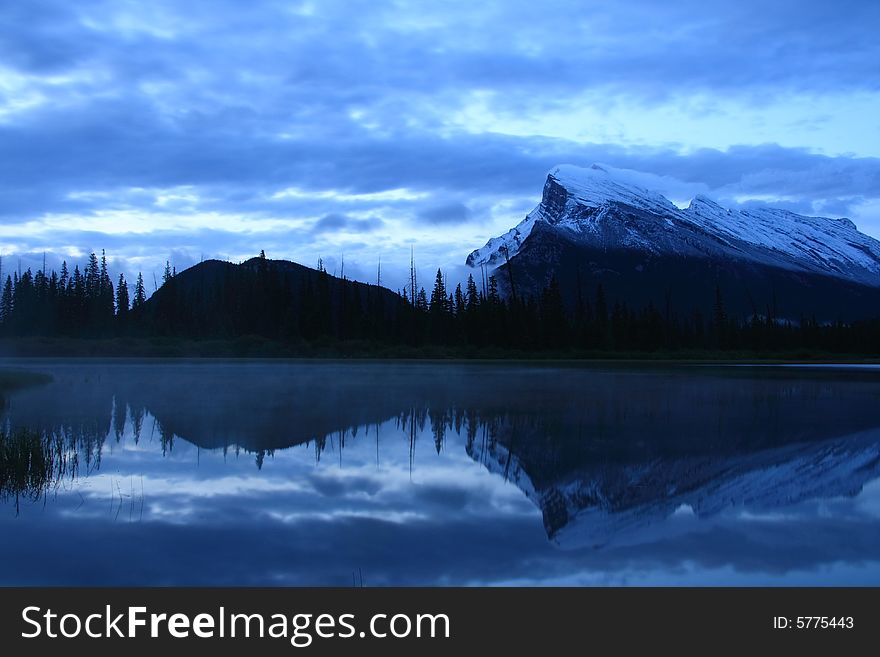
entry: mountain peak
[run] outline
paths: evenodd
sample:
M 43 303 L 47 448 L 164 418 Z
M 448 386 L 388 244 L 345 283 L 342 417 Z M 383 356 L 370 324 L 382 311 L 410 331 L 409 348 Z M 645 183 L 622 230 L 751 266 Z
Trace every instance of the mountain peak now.
M 638 179 L 645 176 L 639 172 L 611 167 L 603 164 L 595 163 L 588 167 L 561 164 L 551 169 L 547 175 L 541 202 L 521 223 L 500 237 L 490 239 L 485 246 L 472 252 L 465 263 L 469 266 L 497 266 L 516 253 L 531 233 L 537 222 L 578 230 L 582 227 L 580 220 L 573 220 L 574 215 L 584 215 L 584 210 L 622 206 L 660 216 L 668 216 L 679 211 L 675 205 L 661 194 L 647 189 L 638 184 Z
M 641 209 L 652 211 L 669 210 L 675 207 L 671 202 L 659 193 L 646 189 L 637 183 L 638 173 L 595 163 L 587 168 L 566 164 L 556 166 L 549 172 L 543 194 L 553 193 L 553 182 L 566 191 L 566 199 L 586 207 L 598 207 L 612 203 L 620 203 Z
M 566 239 L 607 253 L 616 250 L 730 261 L 748 261 L 791 271 L 807 271 L 880 288 L 880 242 L 858 231 L 850 220 L 799 215 L 791 211 L 766 207 L 726 208 L 703 194 L 695 196 L 686 210 L 680 209 L 660 193 L 641 186 L 655 178 L 648 174 L 595 163 L 586 168 L 563 163 L 550 170 L 545 181 L 541 203 L 517 226 L 469 255 L 467 265 L 497 267 L 516 255 L 537 225 L 550 228 Z
M 702 194 L 696 194 L 691 201 L 687 209 L 690 210 L 697 210 L 701 207 L 707 207 L 712 209 L 716 209 L 724 211 L 728 211 L 728 210 L 709 197 Z

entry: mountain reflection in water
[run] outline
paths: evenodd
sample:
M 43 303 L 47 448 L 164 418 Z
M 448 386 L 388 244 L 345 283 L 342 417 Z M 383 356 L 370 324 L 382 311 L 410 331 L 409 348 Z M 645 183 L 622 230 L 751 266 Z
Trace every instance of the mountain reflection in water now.
M 10 511 L 0 522 L 3 564 L 41 555 L 59 565 L 49 572 L 7 567 L 0 570 L 3 583 L 344 583 L 351 569 L 364 569 L 376 584 L 572 583 L 757 583 L 782 577 L 797 583 L 817 583 L 832 563 L 838 579 L 878 582 L 875 549 L 880 533 L 875 480 L 880 472 L 880 371 L 872 369 L 665 367 L 590 367 L 500 364 L 22 361 L 17 366 L 52 373 L 53 383 L 8 393 L 0 439 L 0 500 Z M 58 540 L 72 548 L 92 538 L 166 551 L 162 567 L 130 552 L 128 568 L 96 560 L 91 572 L 75 574 L 61 567 L 83 555 L 58 556 Z M 256 564 L 250 571 L 220 568 L 232 558 Z M 252 558 L 234 549 L 254 550 L 254 530 L 265 540 Z M 535 540 L 535 528 L 543 525 L 543 546 Z M 320 554 L 321 568 L 303 562 Z

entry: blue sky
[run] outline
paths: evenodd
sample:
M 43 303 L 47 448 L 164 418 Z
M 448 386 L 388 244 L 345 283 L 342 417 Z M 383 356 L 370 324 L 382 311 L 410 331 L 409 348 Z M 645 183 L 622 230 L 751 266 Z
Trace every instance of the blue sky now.
M 880 5 L 874 1 L 794 2 L 519 1 L 454 2 L 165 0 L 34 0 L 0 3 L 0 252 L 8 266 L 38 266 L 45 250 L 50 263 L 81 261 L 90 250 L 106 249 L 114 271 L 157 273 L 168 258 L 180 269 L 209 256 L 239 261 L 260 252 L 313 265 L 322 257 L 328 268 L 362 280 L 373 280 L 381 257 L 384 284 L 402 286 L 412 246 L 424 281 L 438 265 L 459 279 L 467 253 L 516 224 L 538 202 L 546 171 L 560 162 L 587 166 L 594 162 L 646 172 L 645 180 L 678 203 L 704 192 L 728 204 L 763 202 L 808 213 L 850 217 L 868 234 L 880 236 Z

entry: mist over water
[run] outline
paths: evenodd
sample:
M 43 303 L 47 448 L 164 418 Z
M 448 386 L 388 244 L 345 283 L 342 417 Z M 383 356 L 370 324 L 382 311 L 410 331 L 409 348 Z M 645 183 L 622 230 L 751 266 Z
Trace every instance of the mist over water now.
M 0 584 L 274 585 L 368 585 L 595 584 L 880 584 L 880 370 L 843 368 L 611 366 L 369 362 L 20 360 L 4 365 L 52 374 L 52 383 L 3 393 L 0 475 Z

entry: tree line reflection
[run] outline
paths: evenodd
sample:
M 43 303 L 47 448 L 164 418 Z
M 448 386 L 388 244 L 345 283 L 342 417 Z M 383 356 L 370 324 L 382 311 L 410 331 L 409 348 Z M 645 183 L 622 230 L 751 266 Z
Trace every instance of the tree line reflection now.
M 341 456 L 348 445 L 374 442 L 377 460 L 382 447 L 401 441 L 414 468 L 417 441 L 430 440 L 437 455 L 462 444 L 468 456 L 521 488 L 543 512 L 547 534 L 553 539 L 587 511 L 617 522 L 641 514 L 667 514 L 683 502 L 713 514 L 713 492 L 726 485 L 730 499 L 753 499 L 771 505 L 803 495 L 853 494 L 877 474 L 880 452 L 878 405 L 880 378 L 866 373 L 666 371 L 512 370 L 508 368 L 451 367 L 293 367 L 291 371 L 271 368 L 105 367 L 61 372 L 52 384 L 10 394 L 0 433 L 0 501 L 47 500 L 51 492 L 81 476 L 99 471 L 108 442 L 148 442 L 165 455 L 172 454 L 178 441 L 225 454 L 251 455 L 258 470 L 280 450 L 301 445 L 313 450 L 316 463 Z M 780 473 L 763 481 L 761 491 L 743 489 L 752 473 L 769 469 Z M 838 480 L 831 477 L 831 467 L 850 474 Z

